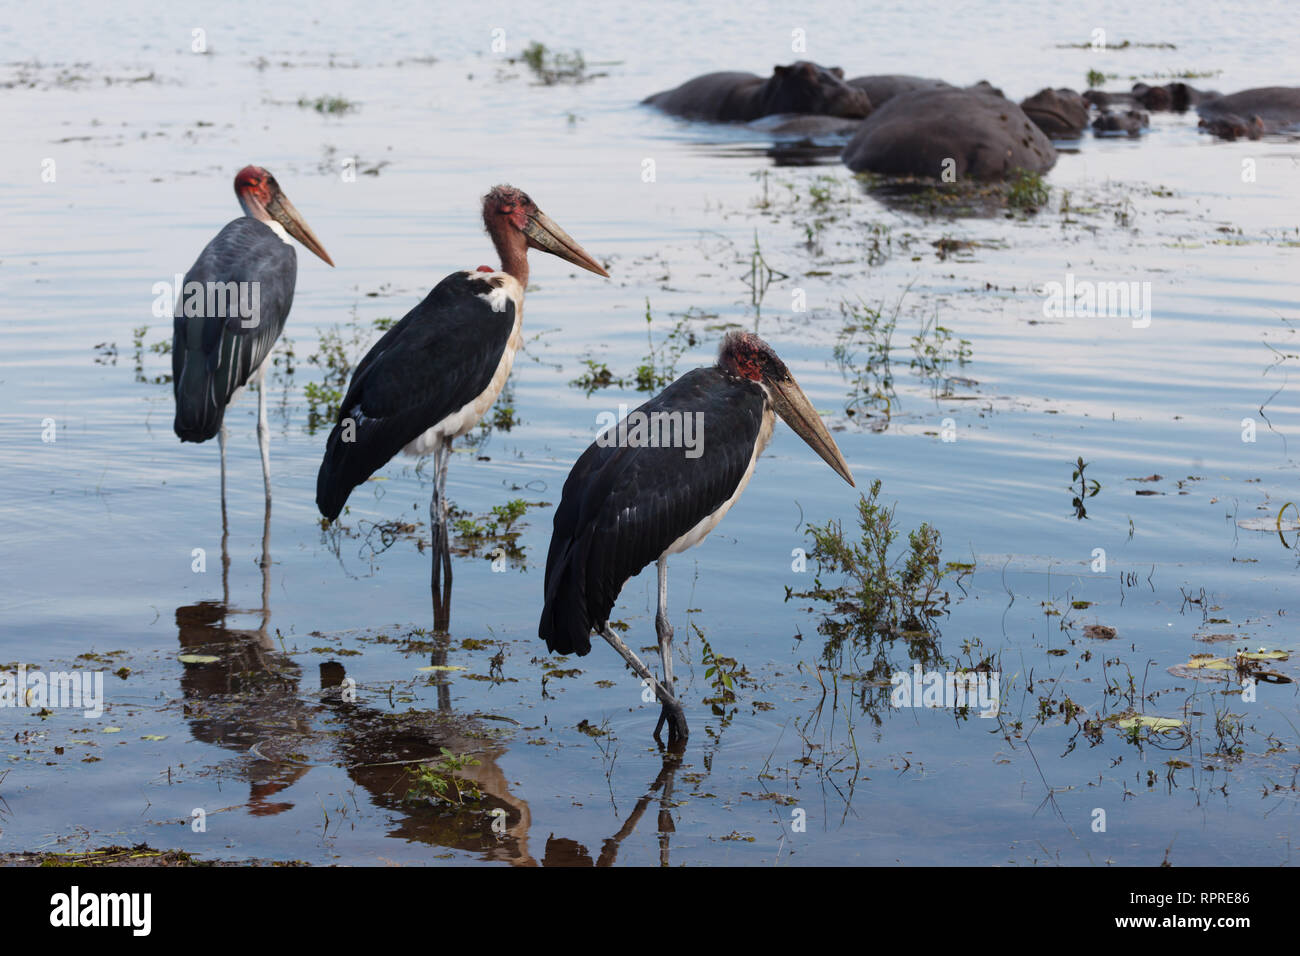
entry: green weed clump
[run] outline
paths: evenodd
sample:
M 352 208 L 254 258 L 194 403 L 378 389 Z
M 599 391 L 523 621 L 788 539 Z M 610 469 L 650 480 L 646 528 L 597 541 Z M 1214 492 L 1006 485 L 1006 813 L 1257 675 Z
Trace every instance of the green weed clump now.
M 895 522 L 895 506 L 886 506 L 879 501 L 881 483 L 878 478 L 858 503 L 859 530 L 856 539 L 846 533 L 840 521 L 834 520 L 808 528 L 815 544 L 808 555 L 818 564 L 812 589 L 787 596 L 814 599 L 830 607 L 819 629 L 828 639 L 826 653 L 829 661 L 846 642 L 869 646 L 879 637 L 887 640 L 899 636 L 929 639 L 936 636 L 935 619 L 947 614 L 952 600 L 946 584 L 951 579 L 959 580 L 973 570 L 973 564 L 943 562 L 941 532 L 927 522 L 906 533 L 906 547 L 900 547 L 904 534 Z M 826 583 L 833 575 L 840 583 Z

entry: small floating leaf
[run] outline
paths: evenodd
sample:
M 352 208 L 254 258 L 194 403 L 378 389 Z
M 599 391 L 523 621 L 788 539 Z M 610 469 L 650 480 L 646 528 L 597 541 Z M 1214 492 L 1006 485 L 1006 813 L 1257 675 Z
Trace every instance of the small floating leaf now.
M 1289 653 L 1284 651 L 1261 651 L 1257 652 L 1239 652 L 1239 657 L 1249 660 L 1257 661 L 1270 660 L 1285 660 L 1289 659 Z
M 1179 729 L 1184 725 L 1180 719 L 1151 716 L 1147 715 L 1134 716 L 1117 721 L 1116 726 L 1125 729 L 1129 729 L 1141 726 L 1150 728 L 1158 731 Z
M 1256 517 L 1241 519 L 1237 521 L 1237 525 L 1244 530 L 1273 533 L 1282 532 L 1292 532 L 1300 530 L 1300 520 L 1288 518 L 1284 520 L 1280 512 L 1276 518 Z
M 202 664 L 215 663 L 220 661 L 219 657 L 210 655 L 190 654 L 182 654 L 177 658 L 181 663 L 190 664 Z
M 141 737 L 140 739 L 146 741 L 161 741 L 167 739 L 167 735 L 148 734 Z
M 418 671 L 425 672 L 441 672 L 464 671 L 467 667 L 454 665 L 430 665 L 417 668 Z
M 1232 664 L 1224 658 L 1218 658 L 1208 655 L 1194 655 L 1187 663 L 1188 668 L 1215 670 L 1228 670 L 1234 668 Z

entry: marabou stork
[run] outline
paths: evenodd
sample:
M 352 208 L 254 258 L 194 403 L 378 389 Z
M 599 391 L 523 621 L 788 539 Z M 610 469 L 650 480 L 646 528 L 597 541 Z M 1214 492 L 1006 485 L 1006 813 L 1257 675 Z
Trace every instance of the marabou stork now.
M 597 631 L 654 690 L 662 705 L 654 738 L 668 720 L 670 743 L 686 738 L 688 731 L 682 707 L 673 694 L 672 629 L 667 617 L 667 557 L 702 542 L 742 494 L 771 435 L 778 414 L 851 486 L 854 479 L 833 438 L 786 366 L 769 345 L 751 333 L 731 332 L 725 337 L 716 365 L 689 371 L 620 422 L 614 439 L 607 432 L 582 454 L 567 477 L 555 516 L 545 575 L 545 602 L 538 633 L 553 653 L 586 655 L 590 650 L 590 632 Z M 609 626 L 609 616 L 625 582 L 651 562 L 657 562 L 658 586 L 657 634 L 664 678 L 661 684 Z M 694 414 L 702 444 L 694 456 L 677 442 L 663 441 L 665 424 L 683 420 Z
M 476 426 L 504 387 L 520 344 L 523 301 L 529 275 L 527 252 L 530 247 L 555 255 L 604 278 L 609 274 L 520 189 L 499 184 L 483 198 L 482 216 L 501 262 L 499 271 L 486 266 L 447 275 L 423 300 L 383 335 L 357 366 L 343 400 L 318 473 L 316 501 L 321 514 L 331 522 L 338 517 L 351 492 L 402 450 L 416 457 L 433 452 L 435 471 L 430 517 L 434 549 L 432 583 L 438 601 L 440 561 L 451 579 L 450 554 L 446 537 L 446 474 L 453 441 Z
M 230 222 L 209 242 L 185 276 L 174 318 L 173 381 L 176 410 L 173 429 L 182 442 L 203 442 L 219 435 L 223 524 L 226 512 L 225 411 L 239 392 L 250 383 L 258 386 L 258 433 L 267 508 L 271 501 L 267 418 L 263 382 L 271 353 L 286 323 L 295 288 L 297 265 L 291 235 L 332 267 L 329 255 L 270 173 L 262 167 L 248 165 L 235 176 L 234 189 L 245 215 Z

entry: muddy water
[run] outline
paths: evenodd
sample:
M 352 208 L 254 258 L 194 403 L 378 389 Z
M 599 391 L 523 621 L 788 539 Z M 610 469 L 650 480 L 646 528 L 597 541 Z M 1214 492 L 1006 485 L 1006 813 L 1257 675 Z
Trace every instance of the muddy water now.
M 791 30 L 806 30 L 809 57 L 857 72 L 908 72 L 994 82 L 1017 99 L 1047 85 L 1080 86 L 1090 67 L 1121 76 L 1217 70 L 1195 84 L 1226 90 L 1297 81 L 1281 53 L 1300 40 L 1283 4 L 1264 4 L 1246 16 L 1160 4 L 999 15 L 987 8 L 704 8 L 546 13 L 507 5 L 475 15 L 320 7 L 311 21 L 234 8 L 222 23 L 196 11 L 22 11 L 0 28 L 0 111 L 8 137 L 0 183 L 2 574 L 0 666 L 105 671 L 105 713 L 0 709 L 0 852 L 144 841 L 212 857 L 379 863 L 1159 863 L 1288 863 L 1296 832 L 1296 684 L 1261 684 L 1248 702 L 1233 675 L 1170 673 L 1194 654 L 1261 648 L 1300 652 L 1294 628 L 1295 536 L 1265 532 L 1295 491 L 1297 187 L 1295 142 L 1211 143 L 1188 118 L 1159 113 L 1141 141 L 1085 139 L 1050 173 L 1051 199 L 1036 215 L 955 217 L 885 201 L 824 155 L 803 167 L 743 130 L 690 126 L 639 109 L 640 97 L 710 68 L 766 68 L 789 59 Z M 744 497 L 705 545 L 673 560 L 668 583 L 693 738 L 681 757 L 660 755 L 648 739 L 656 711 L 610 651 L 558 661 L 534 637 L 551 515 L 569 465 L 595 435 L 597 415 L 643 399 L 631 380 L 647 360 L 677 372 L 709 361 L 725 325 L 755 328 L 773 343 L 830 423 L 862 487 L 876 477 L 904 529 L 929 521 L 943 533 L 944 559 L 975 563 L 931 641 L 900 638 L 826 658 L 813 601 L 783 597 L 812 583 L 791 567 L 811 522 L 853 521 L 858 497 L 782 426 Z M 515 182 L 611 269 L 608 282 L 538 256 L 511 391 L 517 422 L 452 461 L 449 495 L 478 520 L 512 498 L 532 503 L 500 568 L 490 542 L 461 541 L 448 637 L 433 636 L 423 527 L 431 483 L 411 462 L 395 463 L 355 494 L 342 533 L 321 533 L 312 497 L 324 435 L 310 430 L 307 383 L 321 383 L 320 333 L 340 331 L 354 360 L 380 319 L 401 317 L 442 274 L 492 261 L 476 200 L 495 181 Z M 229 178 L 250 160 L 270 167 L 336 260 L 337 270 L 304 255 L 282 363 L 270 385 L 274 508 L 265 526 L 251 393 L 231 413 L 229 567 L 223 572 L 216 447 L 179 445 L 171 431 L 167 320 L 150 316 L 154 295 L 236 211 Z M 943 671 L 988 659 L 1001 676 L 999 718 L 890 705 L 875 680 L 920 661 Z M 1074 281 L 1150 283 L 1150 318 L 1045 316 L 1042 288 Z M 891 415 L 852 394 L 871 345 L 844 332 L 846 300 L 894 315 Z M 586 55 L 591 82 L 542 86 L 513 56 L 532 40 Z M 633 648 L 653 645 L 653 573 L 628 583 L 617 611 Z M 456 808 L 413 787 L 409 768 L 433 760 L 471 791 Z M 911 341 L 929 320 L 951 330 L 946 365 L 929 376 Z M 704 641 L 737 672 L 736 701 L 710 706 Z M 1084 724 L 1131 710 L 1183 721 L 1165 734 Z M 1075 518 L 1070 464 L 1082 455 L 1101 490 Z M 1100 53 L 1078 49 L 1100 25 L 1111 39 L 1175 45 Z M 574 387 L 593 361 L 626 385 Z M 297 105 L 332 95 L 356 105 L 340 115 Z M 1086 637 L 1089 624 L 1116 628 L 1110 641 Z M 208 53 L 191 53 L 194 28 L 204 28 Z M 753 277 L 756 241 L 771 283 Z M 1268 668 L 1295 677 L 1291 658 Z

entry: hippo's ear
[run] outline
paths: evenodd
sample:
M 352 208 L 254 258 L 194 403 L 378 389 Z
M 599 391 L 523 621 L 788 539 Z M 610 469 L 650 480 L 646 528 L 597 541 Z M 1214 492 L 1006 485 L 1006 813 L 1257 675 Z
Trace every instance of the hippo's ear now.
M 841 67 L 835 66 L 829 68 L 829 71 L 839 79 L 844 79 L 844 71 Z
M 783 76 L 789 71 L 789 67 L 778 65 L 774 66 L 773 73 L 774 76 Z

